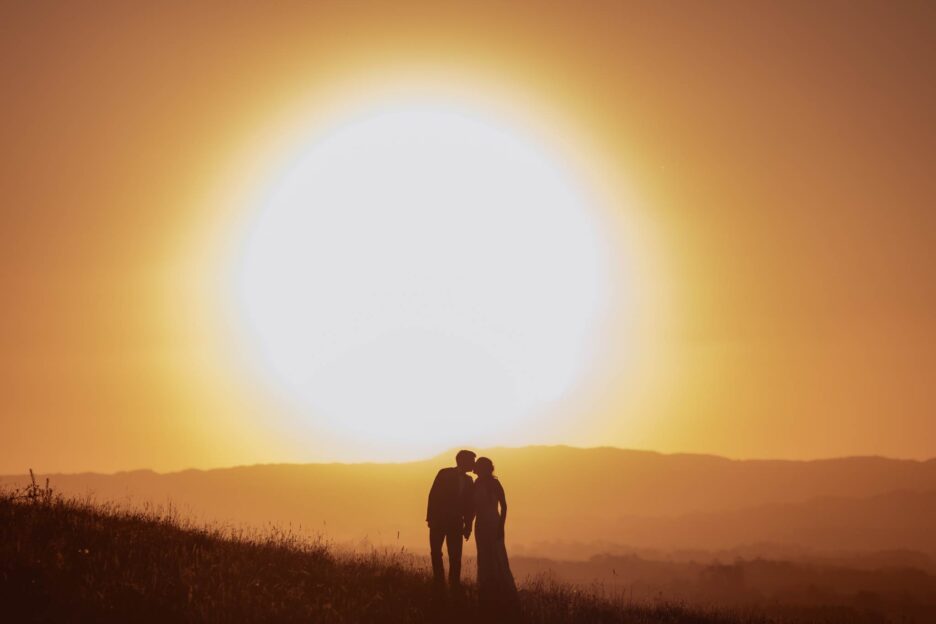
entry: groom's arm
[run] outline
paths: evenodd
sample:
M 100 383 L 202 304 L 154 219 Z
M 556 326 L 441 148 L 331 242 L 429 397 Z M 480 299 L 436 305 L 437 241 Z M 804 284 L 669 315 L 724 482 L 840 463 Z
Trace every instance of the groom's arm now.
M 440 480 L 441 482 L 442 471 L 440 470 L 437 474 L 434 480 L 429 493 L 427 505 L 427 511 L 426 518 L 427 524 L 429 523 L 435 508 L 441 486 Z
M 475 516 L 474 501 L 474 497 L 473 493 L 474 483 L 468 478 L 468 486 L 465 488 L 463 502 L 463 511 L 464 529 L 463 533 L 466 540 L 470 537 Z

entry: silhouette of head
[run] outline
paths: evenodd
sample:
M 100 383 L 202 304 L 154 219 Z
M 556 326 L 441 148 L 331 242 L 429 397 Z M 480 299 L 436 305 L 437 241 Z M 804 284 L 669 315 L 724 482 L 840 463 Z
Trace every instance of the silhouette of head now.
M 493 476 L 494 470 L 494 465 L 491 459 L 484 457 L 480 457 L 475 461 L 474 468 L 475 474 L 479 477 L 488 477 Z
M 466 472 L 474 469 L 476 453 L 468 450 L 461 450 L 456 455 L 456 464 L 458 468 Z

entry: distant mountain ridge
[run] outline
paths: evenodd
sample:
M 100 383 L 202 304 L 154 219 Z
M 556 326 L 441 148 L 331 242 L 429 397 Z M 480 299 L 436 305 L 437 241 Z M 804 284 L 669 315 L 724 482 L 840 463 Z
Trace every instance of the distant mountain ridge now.
M 821 549 L 852 549 L 866 551 L 909 548 L 936 554 L 936 538 L 923 528 L 936 517 L 936 460 L 921 461 L 863 457 L 807 461 L 777 460 L 734 460 L 708 455 L 669 454 L 605 448 L 540 447 L 496 448 L 479 451 L 493 459 L 510 501 L 509 542 L 526 548 L 538 543 L 604 541 L 646 548 L 726 549 L 764 541 Z M 252 526 L 289 525 L 351 543 L 390 543 L 418 549 L 425 548 L 425 497 L 436 470 L 452 463 L 449 453 L 430 460 L 389 464 L 276 464 L 166 473 L 139 471 L 112 474 L 49 475 L 53 487 L 63 492 L 110 500 L 172 504 L 183 512 L 204 519 Z M 22 484 L 24 476 L 0 477 L 0 485 Z

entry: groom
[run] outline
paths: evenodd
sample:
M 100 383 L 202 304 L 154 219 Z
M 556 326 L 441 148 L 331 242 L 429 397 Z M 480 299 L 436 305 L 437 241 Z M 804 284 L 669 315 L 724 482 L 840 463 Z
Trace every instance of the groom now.
M 460 587 L 462 540 L 468 541 L 474 516 L 473 492 L 473 482 L 468 473 L 474 468 L 476 453 L 466 450 L 460 450 L 456 456 L 456 467 L 442 468 L 435 478 L 428 497 L 427 521 L 430 531 L 430 548 L 434 580 L 438 587 L 444 586 L 445 579 L 442 552 L 442 544 L 446 543 L 449 560 L 449 586 L 457 591 Z

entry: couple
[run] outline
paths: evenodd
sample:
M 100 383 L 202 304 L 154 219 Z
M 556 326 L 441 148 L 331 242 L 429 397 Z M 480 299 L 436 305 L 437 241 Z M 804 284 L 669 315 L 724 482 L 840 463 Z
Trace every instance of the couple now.
M 462 539 L 467 541 L 471 535 L 473 520 L 477 550 L 477 575 L 479 598 L 482 606 L 499 610 L 517 608 L 517 590 L 509 565 L 504 539 L 507 508 L 504 489 L 494 474 L 494 463 L 486 457 L 476 458 L 474 451 L 462 450 L 456 454 L 456 466 L 440 470 L 433 483 L 428 500 L 427 521 L 430 531 L 430 547 L 434 580 L 438 588 L 445 584 L 442 550 L 442 544 L 446 543 L 449 559 L 449 584 L 454 591 L 460 590 Z M 467 473 L 472 471 L 478 476 L 474 482 Z

